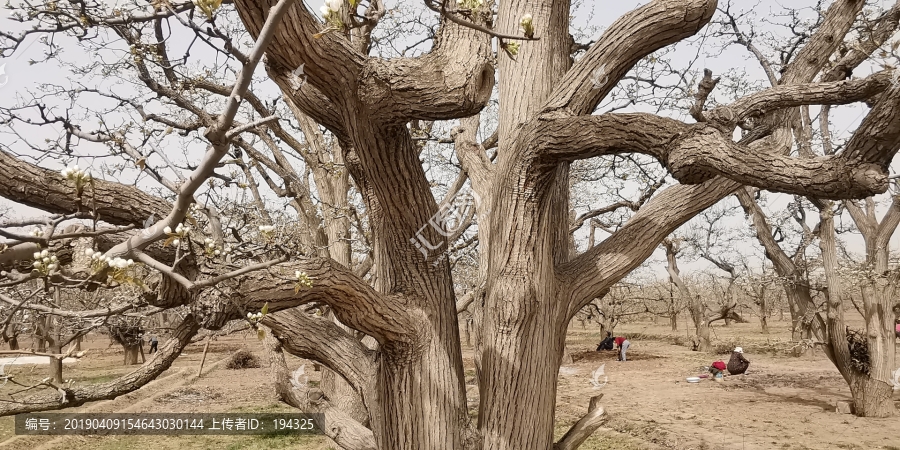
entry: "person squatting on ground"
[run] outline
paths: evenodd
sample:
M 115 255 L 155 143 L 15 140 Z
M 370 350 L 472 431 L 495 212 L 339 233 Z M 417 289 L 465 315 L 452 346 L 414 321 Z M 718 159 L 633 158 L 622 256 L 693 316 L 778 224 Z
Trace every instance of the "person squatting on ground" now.
M 720 375 L 724 376 L 724 372 L 726 369 L 726 363 L 723 361 L 715 361 L 709 368 L 709 372 L 715 377 Z
M 596 351 L 609 350 L 613 350 L 614 346 L 614 340 L 612 336 L 611 337 L 611 332 L 607 332 L 606 337 L 603 341 L 600 342 L 596 350 Z
M 627 361 L 626 352 L 630 345 L 630 341 L 628 341 L 626 337 L 622 336 L 620 337 L 616 337 L 614 341 L 619 350 L 619 354 L 618 359 L 620 361 Z
M 745 373 L 748 368 L 751 362 L 743 356 L 743 349 L 740 347 L 736 347 L 732 353 L 731 357 L 727 365 L 728 372 L 732 375 L 736 375 Z

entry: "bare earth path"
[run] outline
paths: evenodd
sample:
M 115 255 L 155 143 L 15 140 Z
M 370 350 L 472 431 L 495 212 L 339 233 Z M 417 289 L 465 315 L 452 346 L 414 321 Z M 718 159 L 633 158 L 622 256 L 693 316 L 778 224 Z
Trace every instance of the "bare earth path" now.
M 630 335 L 632 342 L 628 362 L 618 363 L 613 352 L 594 353 L 600 330 L 571 327 L 567 347 L 577 361 L 560 369 L 556 433 L 560 435 L 585 412 L 589 397 L 602 393 L 611 420 L 584 444 L 582 450 L 714 449 L 718 450 L 803 449 L 900 450 L 900 417 L 889 419 L 866 419 L 834 413 L 833 402 L 849 399 L 849 390 L 837 372 L 822 354 L 794 358 L 777 352 L 763 353 L 766 348 L 776 348 L 785 342 L 786 328 L 779 322 L 768 336 L 759 332 L 757 324 L 736 324 L 727 328 L 715 327 L 715 339 L 726 349 L 736 341 L 745 348 L 751 364 L 748 374 L 727 378 L 722 384 L 707 380 L 697 384 L 686 383 L 685 377 L 699 374 L 699 368 L 728 355 L 701 354 L 673 344 L 675 335 L 684 336 L 684 330 L 672 333 L 666 326 L 643 323 L 621 325 L 615 333 Z M 192 345 L 163 376 L 140 390 L 117 399 L 83 406 L 82 412 L 290 412 L 294 410 L 278 403 L 270 386 L 268 368 L 229 370 L 222 364 L 233 351 L 244 346 L 262 358 L 264 354 L 255 336 L 239 334 L 213 341 L 202 379 L 194 378 L 203 344 Z M 0 418 L 0 449 L 120 450 L 127 449 L 177 450 L 218 448 L 234 450 L 291 449 L 325 450 L 337 447 L 321 437 L 162 436 L 114 437 L 29 437 L 12 435 L 12 417 Z M 89 356 L 76 364 L 66 367 L 64 374 L 80 383 L 102 382 L 134 369 L 121 366 L 122 356 L 118 348 L 106 349 L 106 342 L 102 337 L 89 345 Z M 23 380 L 44 378 L 46 366 L 16 366 Z M 591 382 L 591 373 L 604 363 L 608 384 L 598 390 Z M 473 378 L 472 348 L 463 346 L 469 384 Z M 471 387 L 468 395 L 473 406 L 477 404 L 477 388 Z M 289 363 L 292 370 L 303 362 L 293 358 Z M 307 371 L 314 384 L 319 373 Z
M 612 416 L 609 427 L 637 436 L 666 448 L 678 449 L 701 448 L 746 450 L 757 449 L 900 449 L 900 417 L 885 419 L 867 419 L 833 412 L 837 400 L 850 400 L 849 390 L 838 372 L 823 355 L 798 358 L 760 354 L 746 354 L 752 362 L 747 374 L 729 377 L 722 383 L 704 380 L 697 384 L 687 383 L 684 378 L 701 373 L 699 369 L 717 359 L 727 359 L 728 355 L 715 356 L 693 352 L 686 348 L 657 341 L 634 341 L 629 351 L 630 361 L 623 363 L 617 361 L 613 352 L 599 353 L 592 351 L 600 335 L 573 329 L 570 334 L 570 350 L 578 361 L 561 369 L 557 418 L 574 422 L 583 411 L 590 396 L 604 393 L 604 403 Z M 603 363 L 610 383 L 601 389 L 594 388 L 590 381 L 592 372 Z M 754 335 L 753 324 L 731 325 L 739 334 Z M 635 325 L 616 331 L 640 330 Z M 900 407 L 900 395 L 894 394 Z

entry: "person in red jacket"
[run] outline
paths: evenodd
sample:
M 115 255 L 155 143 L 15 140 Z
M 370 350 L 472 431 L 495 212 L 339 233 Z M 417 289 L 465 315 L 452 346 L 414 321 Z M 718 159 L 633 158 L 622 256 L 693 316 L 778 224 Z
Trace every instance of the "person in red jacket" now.
M 725 362 L 720 360 L 713 362 L 711 366 L 709 367 L 709 371 L 714 377 L 720 374 L 724 376 L 724 372 L 727 366 Z
M 627 350 L 630 345 L 630 340 L 629 342 L 625 336 L 619 336 L 621 337 L 616 337 L 614 341 L 619 351 L 618 361 L 627 361 L 626 354 Z

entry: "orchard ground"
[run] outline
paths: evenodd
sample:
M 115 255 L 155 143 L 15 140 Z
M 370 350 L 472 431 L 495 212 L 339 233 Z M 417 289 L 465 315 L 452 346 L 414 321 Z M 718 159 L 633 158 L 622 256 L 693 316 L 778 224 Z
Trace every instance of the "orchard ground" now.
M 679 322 L 680 331 L 672 332 L 666 320 L 619 325 L 615 334 L 630 336 L 629 362 L 617 362 L 614 352 L 593 352 L 600 337 L 599 329 L 589 324 L 585 330 L 578 323 L 569 328 L 568 347 L 575 363 L 561 367 L 556 415 L 558 437 L 586 411 L 589 398 L 601 393 L 611 419 L 581 449 L 652 449 L 900 449 L 900 418 L 867 419 L 834 412 L 835 401 L 850 401 L 849 390 L 840 375 L 821 352 L 795 358 L 784 353 L 790 348 L 787 322 L 771 321 L 770 334 L 762 334 L 756 322 L 713 327 L 713 339 L 722 352 L 741 344 L 752 364 L 746 375 L 729 377 L 721 384 L 707 379 L 698 384 L 687 384 L 685 377 L 701 374 L 700 368 L 729 355 L 700 354 L 676 343 L 687 341 L 684 321 Z M 137 391 L 114 400 L 89 404 L 76 410 L 87 412 L 297 412 L 277 401 L 271 387 L 265 354 L 254 333 L 241 333 L 213 340 L 202 378 L 195 378 L 204 343 L 192 344 L 160 378 Z M 38 437 L 14 435 L 12 417 L 0 418 L 0 448 L 96 450 L 140 449 L 275 449 L 284 448 L 322 450 L 336 447 L 321 436 L 244 437 L 240 436 Z M 82 361 L 65 367 L 64 376 L 80 383 L 97 383 L 112 379 L 134 369 L 122 366 L 122 348 L 109 345 L 106 336 L 92 336 L 83 346 L 90 351 Z M 262 369 L 227 370 L 224 363 L 230 354 L 244 346 L 260 357 Z M 470 410 L 476 412 L 477 400 L 471 347 L 464 346 Z M 11 369 L 20 382 L 40 380 L 46 376 L 47 366 L 18 365 Z M 597 389 L 591 382 L 592 374 L 603 363 L 609 384 Z M 308 362 L 306 371 L 313 384 L 320 376 Z M 293 358 L 288 363 L 292 370 L 304 362 Z M 13 387 L 9 383 L 0 389 L 4 397 Z M 900 408 L 900 393 L 894 395 Z

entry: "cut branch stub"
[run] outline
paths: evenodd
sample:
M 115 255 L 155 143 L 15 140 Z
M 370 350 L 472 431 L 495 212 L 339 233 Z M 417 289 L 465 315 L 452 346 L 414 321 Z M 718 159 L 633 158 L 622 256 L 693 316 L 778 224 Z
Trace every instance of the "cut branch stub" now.
M 575 450 L 609 418 L 604 408 L 599 403 L 603 394 L 590 398 L 589 406 L 587 414 L 571 427 L 567 432 L 554 446 L 554 450 Z
M 713 91 L 720 79 L 719 77 L 715 78 L 712 77 L 712 71 L 708 69 L 704 69 L 704 76 L 699 84 L 697 93 L 695 96 L 695 104 L 691 107 L 690 112 L 691 116 L 700 123 L 706 121 L 703 112 L 709 94 Z

